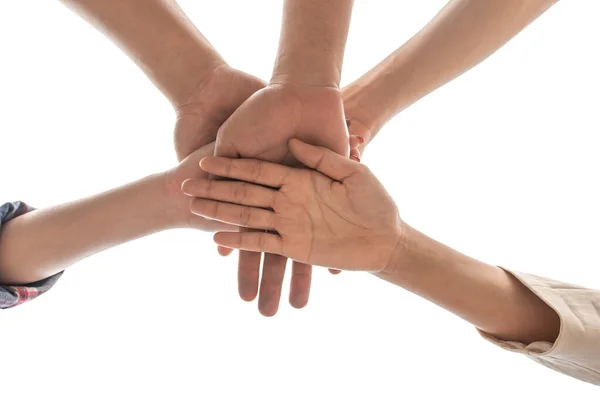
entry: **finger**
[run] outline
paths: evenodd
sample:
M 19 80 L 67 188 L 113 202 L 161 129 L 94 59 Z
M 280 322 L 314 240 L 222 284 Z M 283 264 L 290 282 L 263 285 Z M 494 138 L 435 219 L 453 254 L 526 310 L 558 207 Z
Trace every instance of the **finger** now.
M 228 224 L 214 220 L 212 220 L 190 213 L 187 220 L 189 226 L 206 232 L 231 231 L 239 231 L 239 227 L 234 225 Z
M 287 258 L 279 255 L 266 253 L 263 262 L 262 276 L 260 284 L 258 307 L 261 314 L 265 316 L 274 316 L 278 310 L 285 272 Z
M 220 256 L 226 257 L 230 255 L 234 250 L 234 249 L 219 246 L 218 245 L 217 250 Z
M 275 216 L 274 212 L 258 208 L 243 206 L 210 200 L 199 198 L 194 198 L 190 204 L 190 210 L 193 214 L 202 216 L 209 219 L 230 224 L 254 229 L 267 230 L 276 230 L 275 223 Z
M 328 270 L 331 274 L 336 275 L 340 274 L 342 272 L 341 270 L 333 269 L 328 269 Z
M 278 188 L 282 185 L 284 179 L 293 169 L 285 166 L 252 159 L 233 159 L 218 157 L 206 157 L 200 161 L 201 168 L 207 173 L 222 177 L 249 182 L 271 187 Z
M 219 232 L 214 235 L 214 241 L 219 245 L 226 247 L 254 252 L 264 252 L 282 255 L 282 239 L 276 234 L 260 232 L 249 232 Z
M 296 139 L 292 139 L 289 143 L 289 148 L 293 156 L 304 165 L 308 167 L 316 170 L 335 180 L 342 181 L 357 172 L 355 163 L 344 157 L 325 148 L 307 144 Z
M 356 135 L 350 135 L 349 138 L 349 144 L 351 149 L 357 148 L 364 143 L 364 139 L 360 136 Z
M 350 159 L 351 159 L 357 162 L 360 162 L 360 151 L 357 149 L 354 148 L 350 150 Z
M 265 187 L 244 182 L 230 181 L 219 181 L 207 179 L 189 179 L 182 183 L 182 190 L 184 194 L 194 197 L 221 201 L 248 206 L 266 208 L 272 208 L 277 191 Z
M 254 300 L 258 293 L 260 265 L 262 254 L 260 253 L 244 251 L 240 251 L 238 259 L 238 293 L 243 300 L 249 302 Z
M 294 261 L 292 265 L 292 273 L 290 290 L 289 301 L 293 307 L 299 309 L 305 307 L 309 300 L 312 272 L 312 266 L 310 265 Z

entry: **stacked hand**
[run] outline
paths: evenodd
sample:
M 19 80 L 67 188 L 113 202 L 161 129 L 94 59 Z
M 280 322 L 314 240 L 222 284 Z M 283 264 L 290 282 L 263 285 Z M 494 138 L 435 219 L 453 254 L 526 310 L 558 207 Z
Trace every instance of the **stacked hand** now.
M 174 143 L 177 156 L 180 161 L 201 147 L 215 141 L 219 129 L 238 107 L 257 91 L 266 85 L 263 81 L 253 76 L 232 68 L 226 65 L 222 65 L 214 70 L 207 77 L 202 80 L 188 101 L 182 106 L 177 109 L 177 118 L 174 135 Z
M 268 86 L 252 95 L 225 123 L 218 132 L 215 155 L 219 156 L 252 158 L 291 165 L 297 163 L 288 148 L 288 141 L 295 137 L 311 143 L 327 147 L 345 156 L 349 154 L 348 136 L 341 97 L 338 89 L 326 87 L 298 87 L 278 84 Z M 273 315 L 277 313 L 287 258 L 277 255 L 265 254 L 260 282 L 259 309 L 263 315 Z M 240 297 L 248 301 L 253 300 L 258 292 L 261 253 L 241 251 L 239 256 L 238 277 Z M 290 292 L 290 303 L 297 308 L 304 307 L 308 301 L 311 279 L 311 266 L 295 261 L 292 265 L 292 274 Z
M 349 142 L 342 101 L 339 90 L 327 87 L 299 87 L 282 84 L 266 86 L 259 79 L 224 65 L 218 68 L 200 84 L 188 102 L 178 109 L 175 131 L 175 147 L 178 158 L 185 160 L 169 176 L 169 189 L 177 199 L 178 206 L 187 211 L 189 201 L 180 193 L 175 193 L 186 178 L 207 179 L 207 174 L 198 168 L 198 161 L 210 151 L 208 146 L 194 152 L 198 148 L 212 143 L 216 139 L 215 154 L 230 157 L 248 157 L 291 165 L 298 164 L 288 150 L 288 140 L 294 137 L 332 149 L 341 154 L 348 155 L 350 142 L 350 154 L 355 160 L 359 159 L 358 147 L 362 142 L 357 136 L 351 137 Z M 240 295 L 246 302 L 255 299 L 259 291 L 260 281 L 259 310 L 265 315 L 273 315 L 277 312 L 285 272 L 286 258 L 266 253 L 263 265 L 262 280 L 259 274 L 261 257 L 260 253 L 241 251 L 239 258 L 238 286 Z M 290 303 L 299 309 L 308 303 L 311 279 L 311 266 L 294 261 L 292 268 Z M 230 230 L 234 227 L 208 220 L 188 212 L 188 226 L 206 230 Z M 227 256 L 233 250 L 219 246 L 219 253 Z
M 347 270 L 377 272 L 384 270 L 389 264 L 398 248 L 403 225 L 394 201 L 368 168 L 321 147 L 312 146 L 295 139 L 289 145 L 290 153 L 310 170 L 293 168 L 257 160 L 207 157 L 200 162 L 204 172 L 239 181 L 214 181 L 203 179 L 187 180 L 183 186 L 184 193 L 194 198 L 190 206 L 195 214 L 217 221 L 260 230 L 255 232 L 220 232 L 215 235 L 215 242 L 222 246 L 256 252 L 266 252 L 292 258 L 296 261 Z

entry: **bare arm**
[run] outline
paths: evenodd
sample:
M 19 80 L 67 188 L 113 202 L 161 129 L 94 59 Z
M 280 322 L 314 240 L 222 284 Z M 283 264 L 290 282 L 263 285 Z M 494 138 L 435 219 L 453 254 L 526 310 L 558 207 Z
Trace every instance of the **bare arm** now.
M 186 103 L 196 87 L 218 66 L 225 63 L 217 52 L 189 20 L 174 0 L 60 0 L 66 5 L 108 36 L 125 51 L 128 55 L 169 99 L 176 108 Z
M 278 53 L 271 83 L 292 82 L 300 85 L 339 87 L 343 58 L 353 4 L 353 0 L 332 0 L 328 1 L 314 0 L 286 0 L 284 6 L 283 24 Z
M 155 175 L 132 184 L 90 198 L 46 209 L 33 211 L 8 222 L 0 233 L 0 284 L 25 284 L 44 279 L 61 271 L 79 260 L 116 245 L 174 226 L 175 221 L 173 209 L 169 210 L 166 206 L 166 193 L 160 175 Z
M 433 302 L 476 326 L 487 339 L 504 348 L 525 354 L 548 367 L 588 382 L 600 384 L 600 291 L 522 273 L 512 272 L 476 260 L 458 252 L 428 237 L 402 221 L 395 202 L 367 167 L 324 149 L 294 140 L 288 145 L 293 156 L 309 169 L 298 169 L 247 159 L 206 158 L 201 161 L 203 171 L 231 180 L 214 182 L 191 180 L 184 184 L 183 190 L 192 200 L 190 209 L 195 213 L 218 221 L 256 229 L 252 232 L 219 232 L 213 238 L 221 246 L 252 251 L 266 251 L 317 265 L 354 271 L 366 271 Z M 443 328 L 439 336 L 443 341 Z
M 186 195 L 198 197 L 191 202 L 191 211 L 210 219 L 257 229 L 264 232 L 216 233 L 215 240 L 219 245 L 248 250 L 267 250 L 298 260 L 332 268 L 366 271 L 431 301 L 461 317 L 484 331 L 501 339 L 530 343 L 540 341 L 554 342 L 558 336 L 559 318 L 556 312 L 505 270 L 470 258 L 424 235 L 401 220 L 396 204 L 377 179 L 365 166 L 323 148 L 309 145 L 293 139 L 289 144 L 292 155 L 310 169 L 297 169 L 246 159 L 204 158 L 200 165 L 205 172 L 226 178 L 264 185 L 259 186 L 233 181 L 213 183 L 197 180 L 187 181 L 183 188 Z
M 39 281 L 55 274 L 83 259 L 106 249 L 167 229 L 187 227 L 203 230 L 228 229 L 225 225 L 191 215 L 188 210 L 189 201 L 180 189 L 182 182 L 189 177 L 208 177 L 198 169 L 198 163 L 201 158 L 213 152 L 215 147 L 211 144 L 196 151 L 174 169 L 147 177 L 127 185 L 87 198 L 45 209 L 30 212 L 7 222 L 0 230 L 0 285 L 16 285 Z
M 375 275 L 425 298 L 459 316 L 484 331 L 500 339 L 528 343 L 540 341 L 553 342 L 557 339 L 560 327 L 560 321 L 557 313 L 509 273 L 501 268 L 483 263 L 460 253 L 430 238 L 405 224 L 398 249 L 388 268 Z
M 425 27 L 402 46 L 364 75 L 344 89 L 344 104 L 348 118 L 363 125 L 367 131 L 363 135 L 368 143 L 388 120 L 423 97 L 467 71 L 487 58 L 558 1 L 556 0 L 452 0 Z

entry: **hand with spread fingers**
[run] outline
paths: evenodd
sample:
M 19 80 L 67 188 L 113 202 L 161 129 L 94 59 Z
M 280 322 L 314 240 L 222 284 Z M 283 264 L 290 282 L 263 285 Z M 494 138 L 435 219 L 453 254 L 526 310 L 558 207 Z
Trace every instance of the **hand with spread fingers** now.
M 400 241 L 403 224 L 394 201 L 367 167 L 324 148 L 315 146 L 294 139 L 289 142 L 289 149 L 295 158 L 310 169 L 293 168 L 257 160 L 208 157 L 201 160 L 201 167 L 207 173 L 237 181 L 214 181 L 195 179 L 185 181 L 182 187 L 185 194 L 192 197 L 191 209 L 195 214 L 217 221 L 263 231 L 259 232 L 218 232 L 214 238 L 216 243 L 222 246 L 256 252 L 267 252 L 288 257 L 296 261 L 344 270 L 377 272 L 386 268 Z

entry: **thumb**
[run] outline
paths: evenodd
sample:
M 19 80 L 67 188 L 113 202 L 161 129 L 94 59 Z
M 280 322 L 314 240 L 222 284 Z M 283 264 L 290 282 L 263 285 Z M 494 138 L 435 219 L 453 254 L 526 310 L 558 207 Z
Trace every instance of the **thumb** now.
M 218 131 L 216 140 L 215 141 L 214 152 L 214 156 L 233 158 L 238 158 L 239 154 L 237 150 L 234 142 L 228 139 L 227 125 L 225 123 Z
M 289 143 L 289 149 L 294 157 L 300 162 L 309 168 L 314 169 L 335 180 L 339 181 L 343 181 L 358 171 L 357 167 L 359 164 L 332 151 L 323 147 L 310 145 L 297 139 L 292 139 Z

